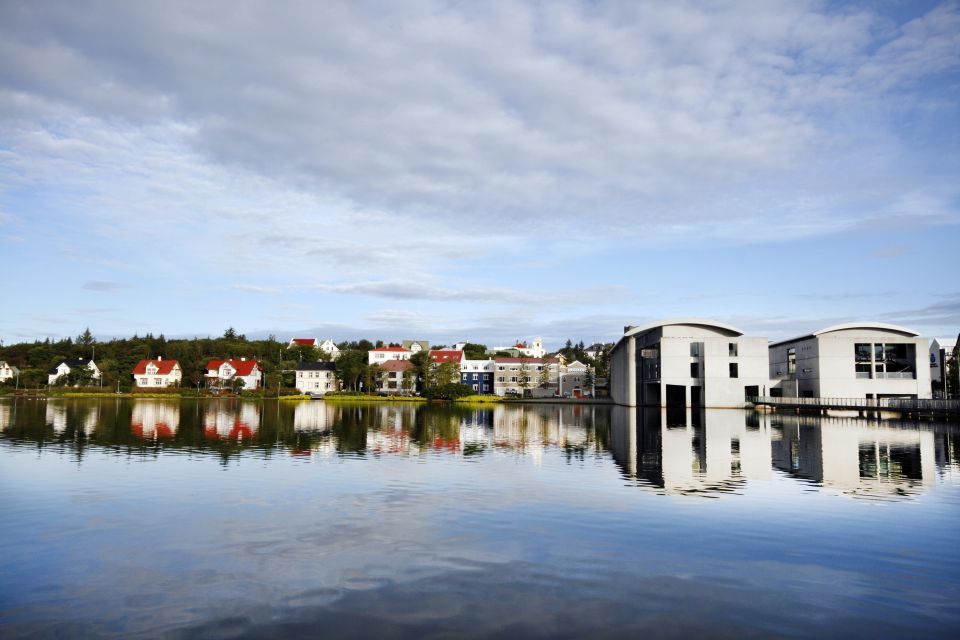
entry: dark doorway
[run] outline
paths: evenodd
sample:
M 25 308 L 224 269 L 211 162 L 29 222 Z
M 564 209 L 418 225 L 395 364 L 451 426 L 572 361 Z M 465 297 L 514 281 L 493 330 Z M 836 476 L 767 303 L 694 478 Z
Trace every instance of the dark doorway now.
M 691 386 L 690 392 L 691 398 L 690 403 L 691 407 L 704 407 L 703 386 Z
M 666 385 L 666 407 L 677 406 L 686 407 L 686 387 L 683 385 Z

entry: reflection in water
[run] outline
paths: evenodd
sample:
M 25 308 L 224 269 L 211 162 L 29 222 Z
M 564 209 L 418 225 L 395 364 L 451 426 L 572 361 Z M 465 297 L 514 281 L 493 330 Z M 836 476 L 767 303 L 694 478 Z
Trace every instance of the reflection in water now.
M 960 496 L 960 450 L 957 425 L 813 418 L 734 411 L 639 411 L 607 406 L 538 405 L 466 406 L 321 402 L 76 399 L 0 401 L 0 538 L 9 552 L 0 554 L 0 637 L 519 637 L 676 636 L 946 637 L 960 625 L 960 557 L 955 553 Z
M 957 466 L 956 426 L 840 418 L 828 418 L 721 410 L 686 410 L 678 413 L 657 409 L 631 410 L 619 407 L 612 408 L 612 454 L 627 476 L 642 486 L 657 488 L 666 493 L 713 495 L 733 491 L 749 480 L 768 480 L 774 468 L 832 490 L 856 497 L 899 497 L 912 495 L 934 485 L 937 475 Z
M 911 495 L 933 486 L 938 474 L 951 473 L 958 461 L 957 428 L 943 424 L 787 415 L 725 410 L 665 410 L 586 405 L 498 405 L 482 407 L 374 403 L 278 402 L 258 403 L 234 399 L 191 401 L 159 399 L 64 400 L 0 402 L 0 423 L 7 441 L 66 445 L 80 453 L 89 445 L 122 447 L 129 452 L 146 451 L 211 450 L 225 461 L 237 455 L 283 449 L 293 456 L 320 461 L 334 456 L 449 455 L 468 457 L 505 453 L 539 465 L 546 451 L 559 450 L 570 460 L 611 454 L 625 475 L 638 486 L 668 494 L 713 496 L 738 492 L 750 481 L 769 481 L 777 471 L 846 495 L 894 498 Z

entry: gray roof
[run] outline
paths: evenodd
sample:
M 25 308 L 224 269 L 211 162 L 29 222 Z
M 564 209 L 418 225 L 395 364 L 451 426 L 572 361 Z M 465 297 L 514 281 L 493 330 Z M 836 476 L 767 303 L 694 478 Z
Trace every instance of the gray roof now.
M 302 362 L 297 365 L 296 370 L 301 371 L 309 371 L 320 370 L 331 371 L 335 370 L 335 363 L 324 361 L 318 361 L 316 362 Z
M 48 375 L 56 374 L 58 371 L 58 367 L 62 364 L 66 364 L 71 369 L 79 367 L 89 366 L 91 361 L 84 358 L 73 358 L 60 361 L 58 364 L 48 370 Z

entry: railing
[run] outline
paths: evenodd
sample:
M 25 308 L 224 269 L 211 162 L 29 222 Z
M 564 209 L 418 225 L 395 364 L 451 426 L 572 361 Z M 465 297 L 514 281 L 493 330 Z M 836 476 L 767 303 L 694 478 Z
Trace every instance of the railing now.
M 914 412 L 933 412 L 960 413 L 960 399 L 935 399 L 889 398 L 872 399 L 866 398 L 829 398 L 807 397 L 778 397 L 761 396 L 746 398 L 749 403 L 773 406 L 824 408 L 875 409 Z
M 876 372 L 876 379 L 915 379 L 915 372 L 904 371 L 906 372 Z

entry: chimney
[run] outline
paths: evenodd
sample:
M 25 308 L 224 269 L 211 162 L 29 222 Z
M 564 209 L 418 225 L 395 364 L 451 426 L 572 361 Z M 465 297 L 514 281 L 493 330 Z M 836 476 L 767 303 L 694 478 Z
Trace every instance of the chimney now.
M 162 361 L 162 356 L 158 356 L 157 359 L 158 363 L 160 361 Z
M 241 362 L 245 362 L 246 360 L 246 358 L 245 357 L 241 357 L 240 360 Z

